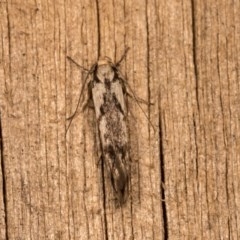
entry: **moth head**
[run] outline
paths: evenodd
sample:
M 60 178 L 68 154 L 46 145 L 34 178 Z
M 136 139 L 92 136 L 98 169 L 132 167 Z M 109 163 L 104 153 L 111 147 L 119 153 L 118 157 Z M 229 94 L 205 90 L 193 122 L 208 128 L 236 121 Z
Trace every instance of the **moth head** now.
M 105 56 L 104 57 L 100 57 L 97 63 L 98 66 L 107 65 L 113 66 L 114 65 L 112 61 L 109 57 Z
M 111 82 L 114 78 L 115 66 L 110 58 L 105 56 L 106 57 L 99 58 L 99 59 L 96 65 L 96 75 L 99 81 L 100 80 L 101 82 L 105 82 L 106 79 L 110 81 Z

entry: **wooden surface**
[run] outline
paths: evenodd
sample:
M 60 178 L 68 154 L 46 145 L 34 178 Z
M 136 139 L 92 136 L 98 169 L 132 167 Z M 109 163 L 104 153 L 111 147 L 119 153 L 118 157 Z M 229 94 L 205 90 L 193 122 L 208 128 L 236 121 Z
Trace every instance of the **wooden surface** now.
M 1 146 L 0 185 L 0 239 L 151 239 L 240 239 L 240 233 L 240 85 L 240 14 L 240 1 L 203 1 L 198 0 L 186 1 L 90 1 L 50 0 L 0 1 L 0 101 L 2 142 Z M 108 56 L 115 61 L 119 60 L 127 46 L 130 50 L 120 69 L 136 95 L 154 104 L 141 106 L 153 125 L 154 129 L 135 101 L 128 97 L 131 168 L 130 196 L 125 207 L 119 208 L 115 207 L 114 197 L 107 175 L 104 180 L 97 150 L 96 124 L 93 110 L 79 111 L 66 135 L 67 119 L 75 109 L 86 72 L 67 60 L 65 56 L 70 56 L 81 65 L 89 69 L 99 56 Z

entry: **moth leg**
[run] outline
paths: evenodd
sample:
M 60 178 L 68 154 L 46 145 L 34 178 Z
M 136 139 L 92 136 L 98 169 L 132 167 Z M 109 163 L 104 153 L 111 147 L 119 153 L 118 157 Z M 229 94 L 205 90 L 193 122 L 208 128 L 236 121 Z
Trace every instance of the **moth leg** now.
M 77 108 L 76 111 L 69 117 L 65 119 L 69 121 L 69 120 L 72 121 L 74 117 L 78 116 L 80 113 L 85 111 L 88 106 L 89 108 L 91 104 L 92 104 L 93 107 L 93 103 L 91 103 L 91 100 L 92 99 L 87 99 L 87 101 L 83 102 L 81 107 L 79 112 L 78 110 L 77 112 Z M 68 129 L 70 126 L 69 124 L 69 126 Z
M 147 115 L 141 106 L 140 103 L 143 103 L 149 106 L 150 105 L 154 105 L 154 104 L 150 102 L 151 103 L 149 103 L 143 99 L 142 99 L 134 94 L 134 92 L 131 88 L 127 81 L 125 80 L 123 79 L 125 78 L 120 78 L 122 82 L 123 87 L 125 94 L 135 100 L 141 110 L 147 119 L 154 131 L 155 133 L 155 129 L 152 123 Z M 132 93 L 131 95 L 127 90 L 128 89 L 124 86 L 125 84 L 128 88 Z
M 126 79 L 125 80 L 121 72 L 118 69 L 117 73 L 119 80 L 121 83 L 123 91 L 125 94 L 135 100 L 138 104 L 141 103 L 148 105 L 152 105 L 154 104 L 150 102 L 150 103 L 143 99 L 135 95 L 134 91 L 133 90 L 129 84 Z
M 141 103 L 148 105 L 151 104 L 149 105 L 153 105 L 153 103 L 150 103 L 143 99 L 135 95 L 130 94 L 127 90 L 126 92 L 127 96 L 128 96 L 138 102 Z
M 75 111 L 70 117 L 66 118 L 66 120 L 70 120 L 77 116 L 82 112 L 86 112 L 85 111 L 89 106 L 89 108 L 93 108 L 94 107 L 93 104 L 92 99 L 89 98 L 83 102 L 81 107 L 80 110 L 81 111 Z

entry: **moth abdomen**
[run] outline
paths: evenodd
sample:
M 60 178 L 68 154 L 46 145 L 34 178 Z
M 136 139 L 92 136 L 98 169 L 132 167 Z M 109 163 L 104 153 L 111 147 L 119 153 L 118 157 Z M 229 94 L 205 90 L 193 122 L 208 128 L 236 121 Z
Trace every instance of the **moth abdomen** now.
M 110 144 L 104 151 L 106 156 L 105 160 L 107 164 L 110 171 L 111 180 L 112 186 L 119 202 L 121 204 L 122 204 L 127 200 L 128 192 L 129 177 L 128 158 L 127 160 L 128 155 L 126 153 L 126 147 L 120 147 L 121 143 L 114 142 L 116 143 L 113 145 Z

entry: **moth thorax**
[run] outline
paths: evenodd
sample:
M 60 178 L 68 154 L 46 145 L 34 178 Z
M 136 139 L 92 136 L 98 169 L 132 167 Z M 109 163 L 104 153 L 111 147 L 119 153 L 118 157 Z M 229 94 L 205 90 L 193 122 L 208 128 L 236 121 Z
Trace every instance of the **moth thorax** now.
M 114 76 L 114 71 L 112 67 L 108 62 L 107 64 L 103 64 L 99 65 L 98 63 L 97 74 L 98 79 L 102 81 L 103 82 L 105 82 L 105 79 L 107 79 L 111 81 L 113 80 Z

